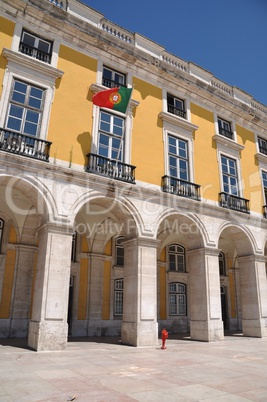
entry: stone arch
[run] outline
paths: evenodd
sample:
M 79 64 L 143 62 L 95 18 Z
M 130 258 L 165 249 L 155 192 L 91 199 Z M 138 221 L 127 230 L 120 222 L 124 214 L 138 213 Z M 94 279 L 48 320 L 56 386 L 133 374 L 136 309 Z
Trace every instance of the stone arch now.
M 218 231 L 217 242 L 217 246 L 220 250 L 227 242 L 228 247 L 233 251 L 234 247 L 236 250 L 236 256 L 240 257 L 248 255 L 254 254 L 256 249 L 256 244 L 255 240 L 250 232 L 247 228 L 232 224 L 228 222 L 224 222 L 220 227 Z

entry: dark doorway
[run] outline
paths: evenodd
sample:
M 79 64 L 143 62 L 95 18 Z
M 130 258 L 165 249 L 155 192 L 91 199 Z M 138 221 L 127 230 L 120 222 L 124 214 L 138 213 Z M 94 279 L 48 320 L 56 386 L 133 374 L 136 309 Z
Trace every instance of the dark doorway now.
M 68 328 L 68 335 L 71 335 L 72 329 L 72 319 L 73 303 L 73 299 L 74 281 L 74 276 L 70 276 L 69 288 L 69 292 L 68 309 L 68 314 L 67 318 Z
M 220 287 L 221 295 L 221 303 L 222 319 L 224 327 L 224 330 L 228 330 L 228 326 L 227 311 L 227 305 L 226 288 L 223 286 Z

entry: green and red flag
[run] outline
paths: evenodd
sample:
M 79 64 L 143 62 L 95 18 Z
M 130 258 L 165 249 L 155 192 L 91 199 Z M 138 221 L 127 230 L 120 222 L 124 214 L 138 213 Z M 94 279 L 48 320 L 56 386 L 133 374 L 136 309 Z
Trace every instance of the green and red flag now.
M 114 87 L 116 88 L 113 88 L 101 91 L 95 94 L 92 99 L 94 105 L 111 109 L 124 113 L 126 112 L 130 98 L 131 98 L 132 88 L 118 87 Z

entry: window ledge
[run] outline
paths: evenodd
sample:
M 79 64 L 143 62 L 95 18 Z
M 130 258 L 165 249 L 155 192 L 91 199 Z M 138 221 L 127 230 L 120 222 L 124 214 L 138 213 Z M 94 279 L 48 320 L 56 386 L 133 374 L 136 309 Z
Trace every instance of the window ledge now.
M 100 84 L 98 84 L 92 83 L 89 89 L 95 94 L 101 91 L 107 90 L 112 88 L 108 88 Z M 130 107 L 133 108 L 137 107 L 140 103 L 140 102 L 135 100 L 131 98 L 130 101 Z
M 262 153 L 257 153 L 256 152 L 255 157 L 257 160 L 266 164 L 267 162 L 267 155 L 266 155 Z
M 195 131 L 199 128 L 198 126 L 193 124 L 185 119 L 182 118 L 178 116 L 165 112 L 161 112 L 160 111 L 159 116 L 163 121 L 174 124 L 182 128 L 191 132 Z
M 36 71 L 47 76 L 54 78 L 54 79 L 62 77 L 64 73 L 63 71 L 56 68 L 48 64 L 31 57 L 15 51 L 5 48 L 3 48 L 2 52 L 2 56 L 6 58 L 9 61 L 14 62 L 20 65 L 23 65 Z
M 231 148 L 237 151 L 242 151 L 245 147 L 242 145 L 238 144 L 232 140 L 222 136 L 218 134 L 216 134 L 213 136 L 213 140 L 217 143 L 215 144 L 220 144 L 225 146 L 229 148 Z

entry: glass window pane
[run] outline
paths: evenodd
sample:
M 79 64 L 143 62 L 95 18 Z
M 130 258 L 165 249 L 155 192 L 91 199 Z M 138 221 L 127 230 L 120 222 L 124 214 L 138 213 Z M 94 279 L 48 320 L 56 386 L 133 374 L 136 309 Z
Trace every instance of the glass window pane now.
M 50 43 L 47 42 L 40 39 L 39 38 L 38 48 L 41 52 L 48 53 L 50 52 Z
M 14 88 L 12 95 L 12 101 L 18 102 L 24 104 L 25 102 L 27 89 L 27 85 L 18 81 L 15 81 Z
M 29 34 L 29 33 L 24 32 L 23 34 L 23 38 L 22 39 L 24 44 L 26 44 L 32 47 L 36 46 L 35 45 L 35 38 L 34 36 Z

